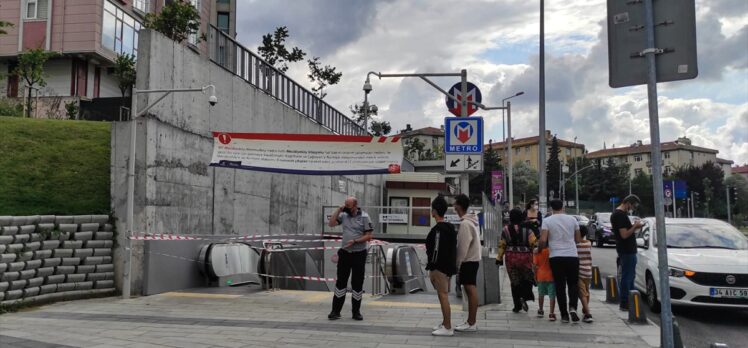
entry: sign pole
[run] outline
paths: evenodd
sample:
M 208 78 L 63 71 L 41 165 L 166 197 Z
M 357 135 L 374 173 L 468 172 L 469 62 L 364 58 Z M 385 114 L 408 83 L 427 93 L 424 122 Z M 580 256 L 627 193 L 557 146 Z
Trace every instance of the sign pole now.
M 727 202 L 726 200 L 727 205 L 727 209 L 728 223 L 732 224 L 731 212 L 730 201 L 730 187 L 728 186 L 726 186 L 726 192 Z
M 467 69 L 462 69 L 460 74 L 461 78 L 461 92 L 460 109 L 461 113 L 460 117 L 469 117 L 468 112 L 467 93 L 468 95 L 467 86 Z M 461 193 L 469 196 L 469 174 L 464 172 L 461 176 Z
M 540 0 L 540 26 L 539 67 L 539 158 L 538 168 L 539 180 L 539 206 L 541 213 L 545 214 L 547 205 L 546 165 L 546 140 L 545 135 L 546 131 L 545 116 L 545 74 L 544 21 L 544 0 Z
M 513 209 L 514 205 L 513 196 L 513 169 L 512 150 L 511 121 L 511 102 L 507 100 L 507 118 L 508 140 L 508 193 L 509 209 Z
M 663 198 L 663 187 L 661 149 L 658 111 L 656 61 L 656 51 L 653 0 L 644 0 L 646 41 L 646 47 L 643 52 L 646 56 L 648 68 L 648 76 L 647 83 L 652 162 L 653 174 L 653 187 L 655 204 L 656 227 L 657 239 L 660 244 L 658 251 L 659 278 L 660 282 L 659 290 L 661 299 L 661 345 L 665 348 L 674 348 L 673 322 L 670 299 L 669 272 L 667 248 L 667 240 L 665 226 Z

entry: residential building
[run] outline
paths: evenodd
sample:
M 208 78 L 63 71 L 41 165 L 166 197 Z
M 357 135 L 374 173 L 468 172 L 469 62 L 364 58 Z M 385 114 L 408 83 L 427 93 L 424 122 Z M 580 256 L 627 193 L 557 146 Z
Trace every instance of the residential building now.
M 716 158 L 716 163 L 720 166 L 724 173 L 725 178 L 726 178 L 732 175 L 732 166 L 734 163 L 734 161 L 720 158 Z
M 537 171 L 539 167 L 539 136 L 532 137 L 512 139 L 511 152 L 512 150 L 512 161 L 515 163 L 521 162 L 526 164 Z M 573 158 L 583 157 L 585 153 L 585 148 L 584 144 L 578 143 L 557 138 L 560 151 L 559 158 L 562 164 L 568 164 L 573 166 Z M 506 151 L 508 145 L 503 142 L 496 142 L 485 146 L 498 151 L 504 163 L 508 158 Z M 553 137 L 550 130 L 546 130 L 546 160 L 550 157 L 551 146 Z
M 146 14 L 159 12 L 167 2 L 175 0 L 80 0 L 76 1 L 44 0 L 0 0 L 0 19 L 13 24 L 6 35 L 0 35 L 0 72 L 8 77 L 0 83 L 0 97 L 23 98 L 28 94 L 23 80 L 12 74 L 18 55 L 23 51 L 38 48 L 59 53 L 59 57 L 51 59 L 45 64 L 46 86 L 32 90 L 32 96 L 42 104 L 37 106 L 37 117 L 43 117 L 50 112 L 55 113 L 54 106 L 70 100 L 87 100 L 97 98 L 121 96 L 112 66 L 118 54 L 130 54 L 138 57 L 138 33 L 142 28 Z M 235 22 L 236 0 L 188 0 L 198 8 L 201 15 L 200 33 L 189 38 L 186 46 L 207 56 L 208 46 L 206 42 L 198 40 L 213 24 L 235 37 Z
M 661 143 L 662 159 L 662 171 L 663 175 L 667 175 L 681 167 L 692 165 L 695 166 L 700 166 L 708 162 L 718 164 L 717 159 L 718 150 L 701 147 L 693 145 L 690 139 L 685 137 L 681 137 L 675 141 Z M 643 144 L 641 139 L 629 146 L 604 149 L 588 153 L 587 158 L 604 162 L 611 159 L 617 163 L 626 163 L 630 165 L 630 177 L 634 177 L 639 173 L 652 174 L 651 161 L 651 144 Z
M 413 151 L 405 153 L 405 157 L 414 162 L 414 166 L 418 167 L 418 161 L 435 161 L 439 160 L 443 169 L 444 148 L 445 140 L 444 127 L 439 128 L 431 127 L 427 127 L 413 130 L 409 124 L 400 133 L 402 145 L 407 149 L 417 142 L 423 144 L 423 150 L 419 152 Z
M 748 164 L 744 164 L 746 165 L 732 167 L 731 169 L 731 173 L 742 175 L 744 178 L 748 180 Z

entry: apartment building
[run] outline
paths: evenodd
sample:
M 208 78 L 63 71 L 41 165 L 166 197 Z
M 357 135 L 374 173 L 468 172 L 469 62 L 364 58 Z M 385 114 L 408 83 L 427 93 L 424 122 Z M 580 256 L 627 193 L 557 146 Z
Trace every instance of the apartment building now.
M 404 154 L 409 160 L 416 161 L 439 160 L 444 158 L 444 152 L 445 136 L 444 125 L 440 128 L 428 127 L 413 130 L 409 123 L 405 129 L 400 132 L 401 139 L 404 146 L 409 146 L 416 141 L 424 144 L 423 150 L 420 154 L 410 153 Z
M 662 174 L 667 175 L 678 168 L 689 165 L 700 166 L 708 162 L 714 163 L 722 167 L 724 165 L 719 163 L 717 158 L 718 150 L 701 147 L 693 145 L 690 139 L 686 137 L 681 137 L 675 141 L 661 143 L 662 159 Z M 630 176 L 634 177 L 639 173 L 652 174 L 651 157 L 651 144 L 644 144 L 640 140 L 626 147 L 610 148 L 587 153 L 587 158 L 606 162 L 610 157 L 617 163 L 626 163 L 630 165 Z
M 513 139 L 511 148 L 512 154 L 512 161 L 515 163 L 521 162 L 527 164 L 535 170 L 539 169 L 539 136 Z M 574 142 L 557 138 L 560 151 L 559 158 L 563 165 L 573 163 L 573 158 L 583 157 L 585 153 L 585 148 L 584 144 Z M 508 145 L 503 142 L 496 142 L 485 146 L 490 147 L 499 153 L 503 161 L 509 157 L 506 151 Z M 546 130 L 546 161 L 550 156 L 551 145 L 553 137 L 550 130 Z
M 26 50 L 39 48 L 60 53 L 59 57 L 49 60 L 44 67 L 47 85 L 31 91 L 34 97 L 76 100 L 121 96 L 113 71 L 112 66 L 118 54 L 138 55 L 138 33 L 142 28 L 146 14 L 160 11 L 167 3 L 175 0 L 80 0 L 74 1 L 52 0 L 0 0 L 0 20 L 12 23 L 7 35 L 0 35 L 0 75 L 5 75 L 5 81 L 0 81 L 0 97 L 23 98 L 28 93 L 23 81 L 11 73 L 15 67 L 18 54 Z M 201 32 L 189 38 L 187 46 L 203 54 L 207 54 L 208 44 L 198 40 L 211 24 L 235 37 L 236 33 L 236 0 L 186 0 L 198 8 L 201 15 Z

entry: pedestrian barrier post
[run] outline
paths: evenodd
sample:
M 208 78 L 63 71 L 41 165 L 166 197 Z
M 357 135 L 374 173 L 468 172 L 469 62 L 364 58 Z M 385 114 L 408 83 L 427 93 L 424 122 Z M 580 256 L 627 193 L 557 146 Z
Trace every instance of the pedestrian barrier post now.
M 632 323 L 647 324 L 646 312 L 642 309 L 642 301 L 640 292 L 637 290 L 631 290 L 629 293 L 629 313 L 628 321 Z
M 606 303 L 619 303 L 619 298 L 617 282 L 616 276 L 608 275 L 606 283 Z
M 674 348 L 685 348 L 681 337 L 679 324 L 678 323 L 675 317 L 673 317 L 673 332 Z
M 602 290 L 604 289 L 602 281 L 600 274 L 599 268 L 597 265 L 593 265 L 592 268 L 592 279 L 591 288 L 594 289 L 598 290 Z

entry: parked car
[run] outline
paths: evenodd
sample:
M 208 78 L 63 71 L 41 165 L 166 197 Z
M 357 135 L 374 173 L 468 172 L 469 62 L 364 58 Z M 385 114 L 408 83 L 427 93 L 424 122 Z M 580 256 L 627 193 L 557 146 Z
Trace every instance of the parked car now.
M 666 222 L 670 294 L 672 304 L 704 306 L 748 308 L 748 238 L 730 224 L 714 219 L 677 218 L 673 219 L 667 218 Z M 658 261 L 657 251 L 660 244 L 656 239 L 655 218 L 646 218 L 644 226 L 637 235 L 638 255 L 635 284 L 646 296 L 646 301 L 653 311 L 657 312 L 660 308 Z
M 588 229 L 588 239 L 593 242 L 598 247 L 602 247 L 606 244 L 616 244 L 616 239 L 612 229 L 612 225 L 610 221 L 611 213 L 595 213 L 590 221 Z M 637 216 L 632 216 L 634 215 L 628 217 L 632 223 L 641 219 Z
M 590 220 L 586 217 L 582 215 L 570 215 L 572 216 L 577 220 L 580 230 L 583 229 L 587 229 L 590 222 Z

